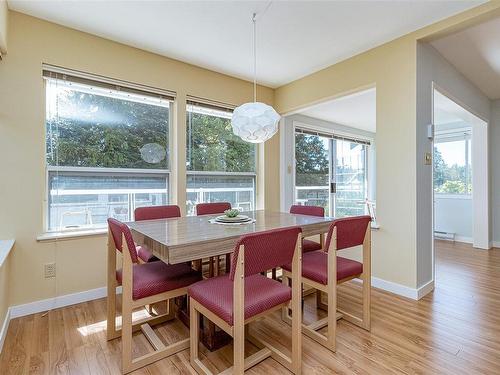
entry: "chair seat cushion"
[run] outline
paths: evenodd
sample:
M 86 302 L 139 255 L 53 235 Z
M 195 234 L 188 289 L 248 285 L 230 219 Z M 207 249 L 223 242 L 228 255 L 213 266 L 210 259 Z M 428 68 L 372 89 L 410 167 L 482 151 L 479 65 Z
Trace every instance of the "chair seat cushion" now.
M 327 286 L 328 280 L 327 273 L 328 253 L 321 251 L 314 251 L 302 255 L 302 275 L 303 277 Z M 359 262 L 345 258 L 337 256 L 337 280 L 341 280 L 353 276 L 361 274 L 363 271 L 363 264 Z M 283 265 L 283 269 L 291 272 L 291 264 Z
M 149 262 L 151 263 L 137 264 L 133 264 L 133 290 L 132 294 L 133 300 L 136 300 L 165 292 L 188 286 L 202 279 L 201 273 L 193 270 L 185 264 L 168 265 L 161 261 Z M 116 277 L 119 284 L 122 285 L 122 269 L 116 271 Z
M 257 274 L 245 278 L 245 320 L 281 304 L 291 300 L 291 288 L 275 280 L 269 279 L 264 276 Z M 232 326 L 233 324 L 233 281 L 230 280 L 229 275 L 225 275 L 217 277 L 210 278 L 197 283 L 188 288 L 188 295 Z
M 321 244 L 317 242 L 310 240 L 307 239 L 303 239 L 302 244 L 302 251 L 303 253 L 308 252 L 319 250 L 323 249 L 322 248 Z
M 158 261 L 159 259 L 155 256 L 154 256 L 152 252 L 149 248 L 144 245 L 136 245 L 137 253 L 139 258 L 143 261 L 147 263 L 148 262 Z

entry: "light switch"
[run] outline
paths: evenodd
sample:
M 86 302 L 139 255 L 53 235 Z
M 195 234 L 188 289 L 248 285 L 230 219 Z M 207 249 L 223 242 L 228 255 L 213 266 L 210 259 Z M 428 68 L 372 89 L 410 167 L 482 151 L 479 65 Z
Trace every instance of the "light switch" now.
M 432 165 L 432 153 L 427 152 L 426 154 L 425 152 L 424 159 L 424 164 L 427 165 Z

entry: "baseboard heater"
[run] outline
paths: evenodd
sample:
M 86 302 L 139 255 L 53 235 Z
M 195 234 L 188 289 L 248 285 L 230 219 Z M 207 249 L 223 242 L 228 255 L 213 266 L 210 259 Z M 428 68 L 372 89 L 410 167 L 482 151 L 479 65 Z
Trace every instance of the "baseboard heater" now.
M 434 231 L 434 237 L 437 239 L 441 239 L 446 240 L 455 241 L 455 233 L 439 231 Z

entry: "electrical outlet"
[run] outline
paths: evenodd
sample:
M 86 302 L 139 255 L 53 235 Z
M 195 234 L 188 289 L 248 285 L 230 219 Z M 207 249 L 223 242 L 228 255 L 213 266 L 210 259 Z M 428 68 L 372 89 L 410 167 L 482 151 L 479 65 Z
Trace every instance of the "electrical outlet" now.
M 56 264 L 54 263 L 49 263 L 44 265 L 44 272 L 45 278 L 54 278 L 56 275 Z

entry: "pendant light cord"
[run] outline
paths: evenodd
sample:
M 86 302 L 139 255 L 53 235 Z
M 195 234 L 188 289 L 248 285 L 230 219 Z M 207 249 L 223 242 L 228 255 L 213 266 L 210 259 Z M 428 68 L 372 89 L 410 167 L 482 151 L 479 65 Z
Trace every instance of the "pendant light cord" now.
M 256 28 L 257 14 L 255 11 L 252 16 L 253 28 L 253 44 L 254 66 L 254 77 L 253 82 L 254 98 L 254 102 L 257 102 L 257 81 L 256 83 L 257 77 L 257 49 L 256 45 L 257 43 Z M 267 11 L 271 5 L 272 4 L 272 0 L 270 0 L 267 4 L 264 10 L 260 13 L 259 17 L 262 17 Z
M 253 13 L 252 22 L 253 20 L 253 45 L 254 65 L 254 78 L 253 82 L 254 96 L 254 102 L 256 102 L 256 87 L 257 67 L 257 62 L 256 41 L 256 13 Z

